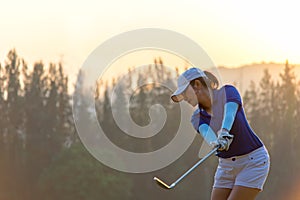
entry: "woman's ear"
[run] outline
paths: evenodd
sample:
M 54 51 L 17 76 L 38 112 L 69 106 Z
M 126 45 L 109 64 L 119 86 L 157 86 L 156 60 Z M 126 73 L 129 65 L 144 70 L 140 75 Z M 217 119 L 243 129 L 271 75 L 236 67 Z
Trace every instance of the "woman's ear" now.
M 203 87 L 202 83 L 198 80 L 195 80 L 193 88 L 198 90 L 203 88 Z

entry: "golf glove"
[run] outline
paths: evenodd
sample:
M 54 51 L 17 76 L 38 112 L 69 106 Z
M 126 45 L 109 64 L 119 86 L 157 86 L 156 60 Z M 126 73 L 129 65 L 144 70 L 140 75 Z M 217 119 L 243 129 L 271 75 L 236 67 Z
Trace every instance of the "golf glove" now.
M 234 136 L 227 131 L 228 130 L 222 129 L 219 131 L 218 132 L 218 137 L 216 142 L 219 147 L 218 151 L 228 151 L 229 148 Z

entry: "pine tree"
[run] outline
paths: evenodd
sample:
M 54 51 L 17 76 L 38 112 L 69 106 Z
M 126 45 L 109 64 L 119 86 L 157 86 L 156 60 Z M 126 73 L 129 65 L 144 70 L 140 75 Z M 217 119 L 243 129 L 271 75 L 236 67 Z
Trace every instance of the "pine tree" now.
M 272 165 L 277 167 L 273 167 L 272 173 L 270 176 L 272 185 L 276 185 L 280 184 L 283 190 L 290 188 L 291 184 L 291 180 L 296 172 L 298 171 L 296 167 L 299 166 L 298 157 L 296 151 L 297 147 L 295 142 L 297 137 L 298 131 L 296 128 L 296 124 L 300 122 L 296 120 L 296 91 L 295 76 L 293 72 L 293 68 L 286 62 L 285 66 L 284 71 L 280 74 L 281 82 L 277 84 L 277 90 L 275 99 L 276 103 L 275 107 L 278 111 L 276 117 L 276 121 L 274 129 L 274 147 L 272 150 L 271 155 L 273 155 L 272 160 Z M 275 195 L 279 191 L 274 191 Z
M 273 126 L 274 128 L 276 118 L 278 113 L 273 111 L 277 111 L 273 102 L 274 100 L 274 90 L 275 90 L 273 81 L 271 80 L 271 76 L 268 70 L 266 68 L 264 71 L 264 75 L 259 84 L 260 86 L 260 91 L 258 100 L 260 105 L 260 117 L 261 117 L 259 121 L 260 130 L 259 135 L 262 139 L 267 147 L 271 147 L 273 131 Z
M 83 116 L 80 114 L 84 114 L 87 112 L 88 108 L 88 104 L 85 98 L 84 92 L 85 90 L 84 86 L 85 76 L 83 71 L 81 70 L 80 70 L 77 76 L 76 84 L 75 86 L 75 90 L 73 94 L 73 106 L 72 110 L 75 123 L 80 120 L 84 117 L 88 118 L 90 116 Z M 74 137 L 71 142 L 78 142 L 79 138 L 78 137 L 77 138 L 78 134 L 75 134 Z
M 47 143 L 48 137 L 47 133 L 48 125 L 46 121 L 47 114 L 45 107 L 46 83 L 44 65 L 42 62 L 34 63 L 33 70 L 31 73 L 26 75 L 25 84 L 25 117 L 26 144 L 25 146 L 26 154 L 26 172 L 27 180 L 26 189 L 28 193 L 27 199 L 32 199 L 35 195 L 36 191 L 35 187 L 39 176 L 42 171 L 48 163 L 49 154 L 47 155 L 48 148 Z
M 61 137 L 60 132 L 58 125 L 60 120 L 58 116 L 59 110 L 58 106 L 59 106 L 58 98 L 59 94 L 59 91 L 57 71 L 55 64 L 50 64 L 49 69 L 49 71 L 46 77 L 47 85 L 45 88 L 46 96 L 45 94 L 44 101 L 45 113 L 48 113 L 45 115 L 45 119 L 43 122 L 47 129 L 44 129 L 42 134 L 44 134 L 46 139 L 45 144 L 47 147 L 47 151 L 48 157 L 55 152 L 52 151 L 59 151 L 61 143 L 60 138 Z
M 21 178 L 23 168 L 22 157 L 24 137 L 23 126 L 23 117 L 22 119 L 23 111 L 23 99 L 21 95 L 22 91 L 20 83 L 20 69 L 22 64 L 22 60 L 17 54 L 15 49 L 8 52 L 5 68 L 6 85 L 5 90 L 7 94 L 5 107 L 6 113 L 6 122 L 7 124 L 3 131 L 5 135 L 6 145 L 6 157 L 5 159 L 8 165 L 8 174 L 9 178 L 7 182 L 7 185 L 10 191 L 11 196 L 10 199 L 16 199 L 21 192 L 22 188 L 19 187 L 18 182 L 21 182 L 22 176 Z
M 258 90 L 254 82 L 252 80 L 251 82 L 248 90 L 246 90 L 244 96 L 243 100 L 246 116 L 247 114 L 247 119 L 248 119 L 252 127 L 256 132 L 260 132 L 259 120 L 261 116 L 260 115 L 260 104 L 258 100 L 259 91 Z
M 10 178 L 11 174 L 6 173 L 10 170 L 11 165 L 10 165 L 8 153 L 7 148 L 7 143 L 6 136 L 8 123 L 7 119 L 7 106 L 5 98 L 5 86 L 6 78 L 4 69 L 0 63 L 0 126 L 1 130 L 0 135 L 0 172 L 1 170 L 3 176 L 0 180 L 0 199 L 8 199 L 12 198 L 10 194 L 6 192 L 11 190 L 12 185 L 10 185 L 10 180 L 15 178 L 14 176 Z
M 297 90 L 296 97 L 297 95 L 296 109 L 296 113 L 295 120 L 296 122 L 300 122 L 300 80 L 297 84 Z M 296 147 L 300 145 L 300 134 L 298 134 L 300 133 L 296 134 L 296 137 L 294 142 Z M 300 123 L 296 123 L 295 125 L 295 129 L 298 130 L 300 130 Z M 300 162 L 297 162 L 295 168 L 296 166 L 296 170 L 300 170 Z
M 48 84 L 46 91 L 47 94 L 45 98 L 45 107 L 47 114 L 47 120 L 46 120 L 48 128 L 46 131 L 48 136 L 49 154 L 55 155 L 61 149 L 64 142 L 71 139 L 72 125 L 71 119 L 72 113 L 69 99 L 68 88 L 68 77 L 64 75 L 63 68 L 60 63 L 57 67 L 55 64 L 50 64 L 49 71 L 47 76 Z
M 16 161 L 16 150 L 18 143 L 18 134 L 21 130 L 22 118 L 21 110 L 22 112 L 22 98 L 20 95 L 21 91 L 20 80 L 20 71 L 21 61 L 17 54 L 15 50 L 11 50 L 8 54 L 8 59 L 5 67 L 7 80 L 7 84 L 6 88 L 7 94 L 7 112 L 8 116 L 7 117 L 9 126 L 7 130 L 8 132 L 9 152 L 11 153 L 10 158 Z
M 276 136 L 281 139 L 278 141 L 278 145 L 283 145 L 287 147 L 287 151 L 295 160 L 298 156 L 295 154 L 294 150 L 296 147 L 294 143 L 296 137 L 299 131 L 296 128 L 296 124 L 300 122 L 295 121 L 296 117 L 296 112 L 297 108 L 296 105 L 297 101 L 296 92 L 296 79 L 295 75 L 293 71 L 293 67 L 289 65 L 288 61 L 286 61 L 284 72 L 280 74 L 280 77 L 282 82 L 280 86 L 280 92 L 278 96 L 281 101 L 281 107 L 280 114 L 282 122 L 282 126 L 280 129 L 280 133 Z
M 59 109 L 58 114 L 58 126 L 59 132 L 63 141 L 68 145 L 68 141 L 72 141 L 74 138 L 74 125 L 73 121 L 72 110 L 70 102 L 70 97 L 68 87 L 69 81 L 68 76 L 64 73 L 62 64 L 60 62 L 58 72 L 58 87 L 59 91 L 58 100 Z
M 4 155 L 5 148 L 4 147 L 5 143 L 4 141 L 5 137 L 4 133 L 5 127 L 7 124 L 6 119 L 7 121 L 6 112 L 6 103 L 4 98 L 5 92 L 5 78 L 3 68 L 0 63 L 0 127 L 2 131 L 1 130 L 0 137 L 0 154 L 3 159 Z

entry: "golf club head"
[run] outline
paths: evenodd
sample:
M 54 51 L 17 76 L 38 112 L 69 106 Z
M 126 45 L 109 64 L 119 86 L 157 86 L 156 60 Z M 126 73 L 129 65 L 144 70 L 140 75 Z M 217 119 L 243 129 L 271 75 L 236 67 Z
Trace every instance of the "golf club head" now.
M 156 181 L 157 184 L 164 189 L 172 189 L 174 186 L 171 185 L 171 186 L 168 185 L 164 182 L 158 178 L 156 177 L 154 177 L 153 180 Z

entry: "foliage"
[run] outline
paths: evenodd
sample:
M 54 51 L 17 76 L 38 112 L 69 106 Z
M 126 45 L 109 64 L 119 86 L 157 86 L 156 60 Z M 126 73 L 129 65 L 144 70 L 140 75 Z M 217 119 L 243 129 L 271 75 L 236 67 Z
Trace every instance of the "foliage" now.
M 201 137 L 197 135 L 192 145 L 181 157 L 168 167 L 154 172 L 142 174 L 125 174 L 114 170 L 103 165 L 92 157 L 81 144 L 75 132 L 71 107 L 71 95 L 68 86 L 68 76 L 64 74 L 62 63 L 46 65 L 41 61 L 34 64 L 31 71 L 27 63 L 12 49 L 8 54 L 3 65 L 0 64 L 0 169 L 1 174 L 0 185 L 0 199 L 21 200 L 48 199 L 158 199 L 209 199 L 217 159 L 212 158 L 181 183 L 180 188 L 167 192 L 162 190 L 153 183 L 152 177 L 158 175 L 169 183 L 179 176 L 197 160 L 197 155 L 202 141 Z M 117 83 L 115 78 L 111 84 L 99 81 L 95 95 L 96 110 L 99 122 L 104 131 L 112 142 L 126 150 L 134 152 L 148 152 L 158 150 L 170 142 L 177 132 L 180 122 L 180 109 L 178 105 L 171 103 L 169 98 L 171 91 L 164 84 L 174 86 L 174 81 L 179 72 L 172 74 L 164 66 L 163 62 L 160 58 L 147 68 L 141 71 L 129 70 L 128 77 L 122 77 L 123 83 L 116 91 L 116 95 L 112 98 L 112 92 Z M 300 144 L 300 84 L 293 71 L 293 66 L 286 62 L 284 71 L 280 75 L 280 81 L 274 82 L 268 71 L 264 70 L 264 75 L 259 83 L 252 82 L 243 97 L 245 110 L 252 127 L 268 148 L 271 156 L 271 171 L 264 190 L 257 199 L 284 199 L 283 194 L 290 192 L 290 187 L 297 182 L 297 174 L 300 170 L 300 165 L 297 148 Z M 151 122 L 151 111 L 154 116 L 162 116 L 164 111 L 166 115 L 166 121 L 161 131 L 151 138 L 140 139 L 124 134 L 122 130 L 114 120 L 113 113 L 118 113 L 128 109 L 132 121 L 139 126 L 148 126 Z M 78 92 L 83 94 L 75 95 L 83 99 L 77 102 L 81 105 L 75 107 L 73 112 L 79 112 L 92 109 L 85 101 L 84 97 L 86 88 L 82 87 L 81 82 L 85 79 L 81 71 L 78 75 Z M 130 132 L 134 127 L 129 119 L 121 116 L 120 125 Z M 149 84 L 143 85 L 147 81 L 161 84 Z M 142 84 L 138 89 L 134 86 Z M 121 103 L 129 101 L 129 105 Z M 164 109 L 155 105 L 160 104 Z M 111 106 L 113 102 L 116 106 Z
M 271 171 L 266 186 L 266 191 L 261 194 L 261 199 L 280 199 L 284 198 L 280 194 L 282 191 L 289 190 L 293 184 L 294 175 L 300 171 L 300 164 L 297 152 L 297 147 L 299 144 L 299 95 L 299 86 L 296 81 L 296 77 L 293 71 L 293 67 L 287 61 L 284 70 L 280 75 L 281 80 L 275 84 L 272 80 L 267 70 L 265 70 L 264 75 L 260 83 L 260 89 L 258 90 L 251 88 L 245 92 L 245 96 L 248 101 L 255 102 L 255 104 L 245 104 L 248 116 L 252 126 L 257 133 L 263 140 L 269 151 L 271 158 Z
M 90 155 L 81 143 L 77 143 L 69 148 L 65 148 L 54 160 L 49 167 L 45 169 L 40 178 L 39 183 L 39 190 L 43 199 L 47 200 L 58 199 L 70 200 L 79 199 L 87 199 L 91 200 L 102 199 L 130 199 L 131 186 L 131 182 L 124 174 L 113 171 L 111 171 Z

